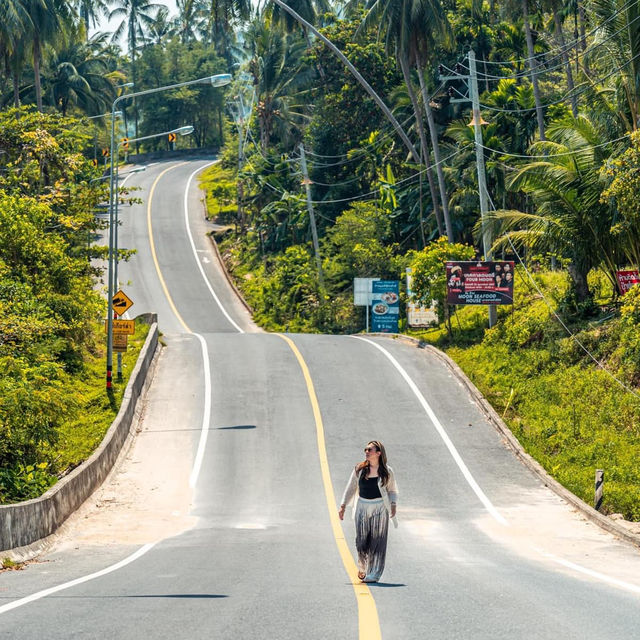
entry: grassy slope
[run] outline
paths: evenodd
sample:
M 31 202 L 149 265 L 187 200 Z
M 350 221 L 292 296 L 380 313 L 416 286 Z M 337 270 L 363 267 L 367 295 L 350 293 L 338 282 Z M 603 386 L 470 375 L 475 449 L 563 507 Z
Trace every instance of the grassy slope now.
M 73 382 L 78 408 L 76 415 L 61 427 L 57 455 L 59 462 L 57 466 L 62 469 L 76 466 L 89 457 L 102 440 L 108 429 L 118 413 L 125 389 L 149 330 L 149 325 L 137 320 L 135 336 L 129 336 L 129 344 L 127 352 L 123 354 L 123 380 L 118 382 L 115 375 L 117 355 L 114 351 L 113 359 L 114 365 L 113 388 L 114 392 L 111 398 L 105 391 L 106 375 L 105 365 L 106 347 L 101 344 L 96 354 L 90 355 L 87 359 L 84 371 L 74 377 Z
M 512 315 L 503 308 L 498 327 L 485 331 L 487 312 L 482 308 L 464 307 L 458 310 L 452 342 L 447 339 L 443 329 L 413 333 L 441 348 L 460 366 L 502 417 L 530 455 L 540 462 L 548 472 L 566 487 L 588 503 L 593 503 L 595 469 L 605 469 L 605 489 L 602 511 L 606 513 L 620 512 L 629 520 L 640 520 L 640 403 L 638 397 L 623 388 L 613 376 L 625 384 L 630 384 L 617 352 L 626 335 L 621 318 L 616 315 L 603 321 L 596 319 L 570 328 L 585 347 L 606 365 L 606 371 L 599 368 L 550 313 L 549 308 L 537 291 L 527 288 L 527 279 L 520 271 L 516 280 L 516 304 Z M 541 291 L 554 309 L 566 286 L 566 277 L 560 273 L 543 273 L 536 276 Z

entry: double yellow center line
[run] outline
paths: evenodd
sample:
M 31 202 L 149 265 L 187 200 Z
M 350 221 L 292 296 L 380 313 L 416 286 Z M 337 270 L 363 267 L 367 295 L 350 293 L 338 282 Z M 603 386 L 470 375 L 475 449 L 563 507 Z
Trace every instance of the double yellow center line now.
M 347 545 L 337 512 L 333 487 L 330 474 L 326 449 L 323 423 L 319 405 L 309 370 L 300 352 L 294 342 L 288 337 L 281 334 L 276 334 L 289 345 L 300 365 L 306 384 L 309 398 L 312 408 L 316 427 L 317 445 L 319 455 L 322 477 L 330 520 L 335 540 L 345 569 L 352 583 L 358 605 L 359 635 L 359 640 L 381 640 L 381 634 L 376 605 L 374 599 L 368 586 L 359 580 L 357 567 Z
M 334 537 L 345 569 L 352 583 L 356 598 L 358 609 L 359 631 L 359 640 L 381 640 L 381 633 L 375 601 L 368 586 L 359 580 L 357 567 L 347 545 L 337 513 L 334 492 L 329 469 L 322 418 L 315 390 L 308 367 L 296 345 L 290 338 L 281 334 L 276 334 L 285 341 L 293 352 L 302 370 L 314 416 L 321 472 L 329 516 Z M 193 333 L 176 308 L 162 274 L 157 257 L 153 236 L 151 212 L 152 199 L 156 186 L 165 173 L 186 163 L 180 163 L 169 167 L 159 174 L 151 187 L 148 199 L 147 214 L 148 233 L 152 257 L 163 291 L 170 306 L 179 321 L 188 333 Z

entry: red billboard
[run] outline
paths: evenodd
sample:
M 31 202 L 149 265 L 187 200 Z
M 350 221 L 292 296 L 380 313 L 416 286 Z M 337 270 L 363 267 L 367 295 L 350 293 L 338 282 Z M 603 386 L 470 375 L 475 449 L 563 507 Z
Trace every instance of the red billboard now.
M 446 262 L 447 293 L 447 303 L 458 305 L 490 305 L 513 304 L 513 290 L 514 262 L 506 261 L 498 262 Z
M 617 273 L 617 277 L 619 289 L 621 294 L 623 295 L 634 285 L 640 283 L 640 279 L 639 274 L 637 270 L 618 270 Z

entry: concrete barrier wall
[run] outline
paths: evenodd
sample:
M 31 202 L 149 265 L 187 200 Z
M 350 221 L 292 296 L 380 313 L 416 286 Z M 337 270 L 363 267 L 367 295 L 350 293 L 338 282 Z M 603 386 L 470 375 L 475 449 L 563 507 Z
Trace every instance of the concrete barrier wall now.
M 145 388 L 148 373 L 158 346 L 158 332 L 157 317 L 152 313 L 149 333 L 124 393 L 120 409 L 98 449 L 82 464 L 66 476 L 39 498 L 11 505 L 0 505 L 0 552 L 26 546 L 50 535 L 102 484 L 114 465 L 132 427 L 138 402 Z

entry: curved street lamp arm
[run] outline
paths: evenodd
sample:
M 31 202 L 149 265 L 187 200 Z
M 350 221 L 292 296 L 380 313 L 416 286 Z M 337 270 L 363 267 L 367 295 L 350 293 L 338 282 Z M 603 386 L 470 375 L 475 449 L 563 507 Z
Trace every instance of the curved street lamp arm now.
M 384 113 L 402 139 L 405 145 L 412 155 L 416 163 L 421 164 L 420 154 L 417 151 L 407 135 L 384 102 L 359 72 L 356 68 L 336 46 L 327 38 L 323 35 L 311 24 L 305 20 L 297 13 L 281 0 L 271 0 L 274 2 L 301 24 L 312 32 L 336 54 Z

